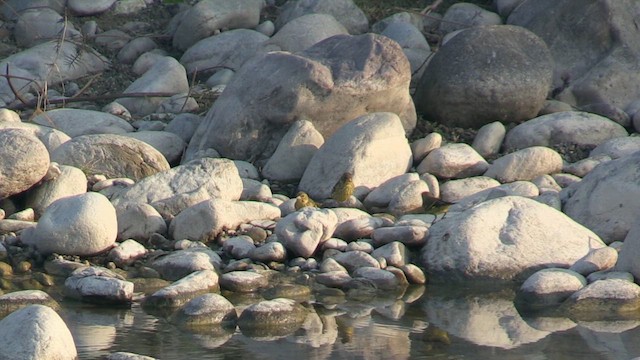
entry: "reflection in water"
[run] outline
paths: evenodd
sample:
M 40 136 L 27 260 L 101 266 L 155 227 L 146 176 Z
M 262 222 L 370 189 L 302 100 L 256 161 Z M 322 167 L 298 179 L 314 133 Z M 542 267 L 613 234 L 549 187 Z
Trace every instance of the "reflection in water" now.
M 346 301 L 339 304 L 325 306 L 319 303 L 308 306 L 310 311 L 301 327 L 277 338 L 265 341 L 243 335 L 239 329 L 203 328 L 195 331 L 178 328 L 163 318 L 147 314 L 136 304 L 130 309 L 108 309 L 88 306 L 77 303 L 63 303 L 62 316 L 71 329 L 81 359 L 100 359 L 110 352 L 125 351 L 167 360 L 176 359 L 280 359 L 293 357 L 317 360 L 340 359 L 413 359 L 441 357 L 451 359 L 630 359 L 640 355 L 640 321 L 632 320 L 619 321 L 575 322 L 567 318 L 543 316 L 520 315 L 513 303 L 513 291 L 479 292 L 467 289 L 463 292 L 452 292 L 448 289 L 430 285 L 426 292 L 424 287 L 409 288 L 404 294 L 374 297 L 365 302 Z

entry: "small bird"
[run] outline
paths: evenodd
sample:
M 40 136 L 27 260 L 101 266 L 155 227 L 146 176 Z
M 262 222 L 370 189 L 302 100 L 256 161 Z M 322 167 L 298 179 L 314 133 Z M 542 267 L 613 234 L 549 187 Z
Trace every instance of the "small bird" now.
M 426 214 L 438 215 L 441 214 L 446 214 L 450 206 L 454 204 L 446 202 L 436 197 L 432 196 L 430 192 L 426 191 L 421 194 L 423 203 L 422 206 Z
M 338 202 L 344 202 L 348 200 L 353 194 L 355 188 L 353 180 L 353 173 L 349 172 L 345 172 L 334 186 L 332 192 L 331 197 Z
M 301 191 L 297 193 L 295 204 L 294 206 L 296 210 L 299 210 L 305 207 L 318 207 L 318 206 L 315 201 L 314 201 L 309 197 L 307 193 Z

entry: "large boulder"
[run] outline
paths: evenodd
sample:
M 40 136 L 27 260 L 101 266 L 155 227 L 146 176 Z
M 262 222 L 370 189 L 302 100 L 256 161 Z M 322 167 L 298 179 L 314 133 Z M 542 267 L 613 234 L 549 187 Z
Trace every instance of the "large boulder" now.
M 200 40 L 208 37 L 223 29 L 254 28 L 259 24 L 261 10 L 264 5 L 264 0 L 236 0 L 232 1 L 224 0 L 205 0 L 199 2 L 194 6 L 176 15 L 170 25 L 174 26 L 173 41 L 173 46 L 184 51 Z
M 10 87 L 5 77 L 0 77 L 0 99 L 8 103 L 15 99 L 15 92 L 10 88 L 17 89 L 23 96 L 33 85 L 28 79 L 35 81 L 42 88 L 46 82 L 49 87 L 63 82 L 77 79 L 92 73 L 101 72 L 108 68 L 110 64 L 108 60 L 95 50 L 83 44 L 78 44 L 73 41 L 50 41 L 32 47 L 28 49 L 4 58 L 0 63 L 0 74 L 24 77 L 26 79 L 12 79 Z
M 567 215 L 590 229 L 601 237 L 607 243 L 624 240 L 632 225 L 637 222 L 637 215 L 640 211 L 640 169 L 638 165 L 640 161 L 640 152 L 636 152 L 628 156 L 599 165 L 590 172 L 578 183 L 573 188 L 573 192 L 565 204 L 563 210 Z
M 327 14 L 314 14 L 316 13 L 301 16 L 285 24 L 272 38 L 267 41 L 267 44 L 275 46 L 280 50 L 292 52 L 297 52 L 305 50 L 320 41 L 339 34 L 348 34 L 348 30 L 332 16 Z
M 171 222 L 169 229 L 169 233 L 173 239 L 185 239 L 196 240 L 206 242 L 215 239 L 223 230 L 236 229 L 239 225 L 256 220 L 277 220 L 281 215 L 281 210 L 276 206 L 265 203 L 253 201 L 231 201 L 219 199 L 209 199 L 192 206 L 179 213 Z
M 549 51 L 541 39 L 525 29 L 514 26 L 497 25 L 466 29 L 444 44 L 431 60 L 418 84 L 414 98 L 417 109 L 429 119 L 452 126 L 477 128 L 497 120 L 504 122 L 518 122 L 535 117 L 544 104 L 551 82 L 553 65 Z
M 553 83 L 558 99 L 573 105 L 581 106 L 597 103 L 606 103 L 622 109 L 640 97 L 640 39 L 637 33 L 636 16 L 640 11 L 640 3 L 630 0 L 601 0 L 585 2 L 544 0 L 536 1 L 525 1 L 511 12 L 507 23 L 524 27 L 535 33 L 547 43 L 555 64 Z
M 534 118 L 516 126 L 508 132 L 504 140 L 504 146 L 508 151 L 535 146 L 552 146 L 572 144 L 583 146 L 596 146 L 609 139 L 629 136 L 624 127 L 609 119 L 592 113 L 573 111 L 565 111 L 544 115 Z
M 123 134 L 134 130 L 133 126 L 121 118 L 108 113 L 90 110 L 61 108 L 63 109 L 56 109 L 44 112 L 33 118 L 32 123 L 57 129 L 72 137 L 89 134 Z
M 411 132 L 416 124 L 415 110 L 409 93 L 410 65 L 397 43 L 381 35 L 367 34 L 358 36 L 340 35 L 326 39 L 300 53 L 272 52 L 249 60 L 236 74 L 210 110 L 192 138 L 186 153 L 185 160 L 192 159 L 198 151 L 214 148 L 224 157 L 246 160 L 265 160 L 272 154 L 291 124 L 300 119 L 308 119 L 326 139 L 345 123 L 366 113 L 387 111 L 400 115 L 405 132 Z
M 274 25 L 279 29 L 294 19 L 309 14 L 319 13 L 331 15 L 346 27 L 350 34 L 361 34 L 367 32 L 369 27 L 367 18 L 363 11 L 351 0 L 309 0 L 305 1 L 290 1 L 286 3 L 276 21 Z
M 43 126 L 30 123 L 25 123 L 17 121 L 0 121 L 0 129 L 20 129 L 29 132 L 38 138 L 45 146 L 50 153 L 51 153 L 62 144 L 70 140 L 69 136 L 61 131 L 52 128 L 47 126 Z
M 411 150 L 398 117 L 392 113 L 373 113 L 356 118 L 342 127 L 320 147 L 311 159 L 299 184 L 299 189 L 308 193 L 312 198 L 323 199 L 329 197 L 334 186 L 345 172 L 352 172 L 356 196 L 380 185 L 387 180 L 407 172 L 411 166 L 412 158 Z
M 170 166 L 166 159 L 160 152 L 150 145 L 140 140 L 121 135 L 111 134 L 80 135 L 58 147 L 51 155 L 51 160 L 61 164 L 73 166 L 83 170 L 87 175 L 94 174 L 101 174 L 111 178 L 127 177 L 135 180 L 139 180 L 163 171 L 169 170 Z
M 131 187 L 122 190 L 113 195 L 112 202 L 117 206 L 129 203 L 144 203 L 152 205 L 163 216 L 174 216 L 186 208 L 199 202 L 213 198 L 225 200 L 238 200 L 243 190 L 243 185 L 236 166 L 232 160 L 224 159 L 202 158 L 143 179 Z
M 73 360 L 78 358 L 74 340 L 69 329 L 61 317 L 52 309 L 43 305 L 31 305 L 12 313 L 0 321 L 0 349 L 2 349 L 1 359 L 40 359 Z
M 451 280 L 493 280 L 522 281 L 536 271 L 548 267 L 568 267 L 594 249 L 606 246 L 599 237 L 588 229 L 575 222 L 562 213 L 548 206 L 527 198 L 516 196 L 508 196 L 487 201 L 461 213 L 438 221 L 429 229 L 429 237 L 423 251 L 423 258 L 426 269 L 436 277 Z
M 123 94 L 132 93 L 163 93 L 169 95 L 165 97 L 150 96 L 144 97 L 125 97 L 119 98 L 115 101 L 122 105 L 134 115 L 143 116 L 148 115 L 156 111 L 158 108 L 169 96 L 177 94 L 185 94 L 189 92 L 189 83 L 186 74 L 185 68 L 174 58 L 167 56 L 157 60 L 141 77 L 136 80 L 124 90 Z
M 41 180 L 47 173 L 50 163 L 49 154 L 43 143 L 36 137 L 26 130 L 16 129 L 0 129 L 0 147 L 2 155 L 0 158 L 0 199 L 25 191 Z
M 263 43 L 270 38 L 263 34 L 254 30 L 244 29 L 235 29 L 202 39 L 186 50 L 180 59 L 180 63 L 185 67 L 187 73 L 192 74 L 196 72 L 199 74 L 205 73 L 206 74 L 221 68 L 227 68 L 236 71 L 250 58 L 263 48 Z M 242 43 L 242 47 L 237 45 Z
M 38 251 L 44 254 L 56 253 L 60 254 L 89 256 L 105 251 L 114 245 L 118 231 L 116 211 L 107 198 L 99 193 L 91 192 L 62 198 L 55 201 L 48 206 L 34 228 L 25 229 L 21 234 L 21 238 L 24 243 L 36 247 Z

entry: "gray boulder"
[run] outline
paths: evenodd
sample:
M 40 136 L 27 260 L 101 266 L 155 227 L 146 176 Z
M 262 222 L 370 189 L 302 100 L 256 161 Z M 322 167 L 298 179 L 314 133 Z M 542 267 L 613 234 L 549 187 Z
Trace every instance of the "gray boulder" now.
M 232 201 L 217 198 L 205 200 L 185 209 L 178 214 L 171 222 L 169 229 L 169 235 L 175 239 L 185 239 L 196 240 L 205 242 L 213 240 L 225 230 L 231 230 L 236 229 L 239 225 L 250 222 L 254 220 L 277 220 L 281 215 L 281 210 L 276 206 L 266 203 L 251 201 Z
M 538 271 L 530 276 L 519 288 L 516 299 L 518 303 L 527 308 L 532 309 L 543 308 L 549 306 L 556 306 L 560 304 L 577 291 L 583 288 L 587 283 L 586 279 L 580 274 L 570 270 L 557 268 L 549 268 Z
M 180 59 L 180 63 L 185 67 L 187 73 L 192 74 L 196 71 L 199 75 L 212 73 L 216 70 L 221 69 L 229 69 L 236 71 L 249 59 L 257 54 L 264 47 L 263 43 L 270 38 L 254 30 L 244 29 L 235 29 L 220 33 L 220 34 L 202 39 L 186 50 Z M 242 47 L 237 45 L 242 43 Z
M 197 328 L 202 326 L 221 325 L 235 325 L 237 319 L 237 315 L 234 305 L 224 297 L 218 294 L 212 293 L 208 293 L 194 298 L 188 302 L 175 313 L 171 318 L 171 322 L 187 328 Z
M 640 255 L 640 223 L 636 222 L 630 229 L 625 238 L 621 249 L 620 250 L 617 263 L 615 265 L 615 270 L 625 272 L 631 273 L 635 278 L 640 279 L 640 264 L 637 260 Z
M 565 144 L 574 144 L 584 146 L 596 146 L 609 139 L 628 136 L 627 131 L 620 125 L 602 116 L 584 112 L 566 111 L 539 116 L 518 125 L 507 133 L 503 146 L 509 151 L 534 146 L 553 146 Z
M 111 114 L 97 111 L 77 109 L 56 109 L 44 112 L 34 118 L 32 121 L 37 124 L 54 128 L 63 132 L 73 138 L 77 136 L 91 134 L 123 134 L 134 130 L 133 126 L 121 118 Z
M 239 70 L 209 111 L 190 142 L 185 159 L 192 159 L 198 151 L 214 148 L 224 157 L 245 160 L 265 160 L 270 157 L 291 124 L 300 119 L 309 119 L 326 139 L 345 123 L 366 113 L 385 111 L 392 112 L 400 116 L 405 132 L 411 132 L 415 126 L 416 118 L 412 100 L 409 94 L 410 67 L 400 47 L 393 41 L 381 35 L 368 34 L 359 36 L 338 35 L 325 40 L 300 53 L 273 52 L 253 58 Z M 248 138 L 247 133 L 254 134 Z
M 17 291 L 13 291 L 0 296 L 0 316 L 4 317 L 17 310 L 35 304 L 44 305 L 56 310 L 60 310 L 60 304 L 44 291 L 38 290 L 19 290 Z
M 165 279 L 171 281 L 175 281 L 196 272 L 211 271 L 215 276 L 217 285 L 217 275 L 214 270 L 221 266 L 222 261 L 219 255 L 212 250 L 206 247 L 204 248 L 194 248 L 176 251 L 153 261 L 150 266 L 157 271 Z
M 114 245 L 118 230 L 116 213 L 114 208 L 106 197 L 98 193 L 90 192 L 82 194 L 60 198 L 49 205 L 42 215 L 34 228 L 25 229 L 21 234 L 22 241 L 37 248 L 38 251 L 44 254 L 56 253 L 70 255 L 94 255 L 106 250 Z
M 85 174 L 78 168 L 70 166 L 60 165 L 59 168 L 61 172 L 57 177 L 44 181 L 28 192 L 26 200 L 26 205 L 34 210 L 36 214 L 40 215 L 53 202 L 61 198 L 86 193 L 87 189 L 87 179 Z
M 278 145 L 275 151 L 266 163 L 262 170 L 262 175 L 267 179 L 287 182 L 299 180 L 303 175 L 311 159 L 320 146 L 324 143 L 324 137 L 316 130 L 311 122 L 306 120 L 300 120 L 293 123 Z
M 69 0 L 67 4 L 72 13 L 78 16 L 84 16 L 97 15 L 105 12 L 109 10 L 114 4 L 117 0 L 96 0 L 91 2 L 87 2 L 80 0 Z
M 219 292 L 220 288 L 219 283 L 219 276 L 215 271 L 208 269 L 194 272 L 157 291 L 151 295 L 146 297 L 143 302 L 143 306 L 154 308 L 176 308 L 184 305 L 194 298 L 198 296 L 213 292 Z
M 32 305 L 14 312 L 0 321 L 0 347 L 2 351 L 2 357 L 6 359 L 48 359 L 73 360 L 78 358 L 74 340 L 69 329 L 61 317 L 52 309 L 43 305 Z
M 562 157 L 554 150 L 550 148 L 541 146 L 534 146 L 517 151 L 503 156 L 495 160 L 488 168 L 483 176 L 494 178 L 503 183 L 508 183 L 521 180 L 532 180 L 540 175 L 557 173 L 561 171 L 563 164 Z
M 144 116 L 153 113 L 171 95 L 188 93 L 189 87 L 185 69 L 176 59 L 167 56 L 159 59 L 139 78 L 137 79 L 123 91 L 123 94 L 132 93 L 163 93 L 168 95 L 161 97 L 156 96 L 134 97 L 125 97 L 116 99 L 117 102 L 125 107 L 133 115 Z
M 77 29 L 57 12 L 50 8 L 32 8 L 24 11 L 20 13 L 14 28 L 14 34 L 17 45 L 23 48 L 28 48 L 37 44 L 61 38 L 64 34 L 65 39 L 69 40 L 74 38 L 78 38 L 80 34 Z
M 110 64 L 108 60 L 92 48 L 83 48 L 71 41 L 65 41 L 61 45 L 54 41 L 40 44 L 18 53 L 4 58 L 0 63 L 0 74 L 6 75 L 7 69 L 10 75 L 17 75 L 36 81 L 41 89 L 46 81 L 49 87 L 63 82 L 77 79 L 93 73 L 101 72 L 108 68 Z M 15 96 L 5 77 L 1 77 L 0 82 L 0 99 L 8 103 L 14 100 Z M 26 93 L 33 85 L 27 80 L 14 79 L 12 83 L 14 88 L 23 89 Z M 75 59 L 70 63 L 69 59 Z
M 463 178 L 482 175 L 486 171 L 489 166 L 486 160 L 475 151 L 472 147 L 467 144 L 461 143 L 450 143 L 435 149 L 428 154 L 417 167 L 416 170 L 419 174 L 429 173 L 443 179 L 456 178 Z
M 177 14 L 172 21 L 171 26 L 175 27 L 173 35 L 173 46 L 184 51 L 200 40 L 208 37 L 223 29 L 254 28 L 259 24 L 261 10 L 264 5 L 264 0 L 238 0 L 234 1 L 220 0 L 207 0 L 200 1 L 194 6 L 183 12 Z
M 0 156 L 0 199 L 25 191 L 41 180 L 47 173 L 50 163 L 49 154 L 46 148 L 42 142 L 28 131 L 17 129 L 0 129 L 0 148 L 2 152 L 2 156 Z
M 255 272 L 245 271 L 231 271 L 223 274 L 220 278 L 220 284 L 221 288 L 234 292 L 242 292 L 240 293 L 254 292 L 260 289 L 268 286 L 269 282 L 268 278 L 264 275 Z
M 65 281 L 64 286 L 65 296 L 78 300 L 97 303 L 108 304 L 127 304 L 131 303 L 133 297 L 134 283 L 124 280 L 116 274 L 105 268 L 93 266 L 75 270 Z
M 164 156 L 157 150 L 143 141 L 121 135 L 109 134 L 80 135 L 58 147 L 51 155 L 51 160 L 60 164 L 74 166 L 84 171 L 86 175 L 99 174 L 104 175 L 110 178 L 119 178 L 124 177 L 139 180 L 163 171 L 169 170 L 170 166 Z
M 313 199 L 324 199 L 330 197 L 333 187 L 345 172 L 352 172 L 356 197 L 394 177 L 406 173 L 412 162 L 412 153 L 399 118 L 394 113 L 372 113 L 354 119 L 343 126 L 330 137 L 324 143 L 311 159 L 299 184 L 299 190 L 307 192 Z
M 259 303 L 251 305 L 242 312 L 238 320 L 238 325 L 245 336 L 255 336 L 259 337 L 274 336 L 282 336 L 292 333 L 302 325 L 307 314 L 307 310 L 295 301 L 290 299 L 281 298 L 277 298 L 272 300 L 263 301 Z
M 509 122 L 518 122 L 535 117 L 544 104 L 551 82 L 553 66 L 550 54 L 544 42 L 534 34 L 520 27 L 497 25 L 465 29 L 441 47 L 431 60 L 417 86 L 414 98 L 418 109 L 429 119 L 451 126 L 479 128 L 483 125 L 496 121 Z
M 624 109 L 632 102 L 640 98 L 640 41 L 637 36 L 634 17 L 630 14 L 637 14 L 640 10 L 640 3 L 633 1 L 602 0 L 585 3 L 577 2 L 560 2 L 552 0 L 525 1 L 510 13 L 507 23 L 522 26 L 537 34 L 547 43 L 555 64 L 553 83 L 557 99 L 575 106 L 581 106 L 596 103 L 605 103 Z
M 622 137 L 610 139 L 603 142 L 591 151 L 589 155 L 590 157 L 595 158 L 607 156 L 612 159 L 616 159 L 631 154 L 640 150 L 640 137 L 636 136 L 630 136 L 628 137 Z
M 312 13 L 295 18 L 286 24 L 272 37 L 265 44 L 276 47 L 280 50 L 292 52 L 300 52 L 325 39 L 335 35 L 349 35 L 347 29 L 332 16 L 327 14 Z
M 593 282 L 573 294 L 562 304 L 561 311 L 568 313 L 571 317 L 579 320 L 590 321 L 596 321 L 617 320 L 621 317 L 626 316 L 633 316 L 640 308 L 640 286 L 632 282 L 621 279 L 606 279 Z
M 637 165 L 640 161 L 640 151 L 627 156 L 601 164 L 596 167 L 590 172 L 578 183 L 572 187 L 572 193 L 564 205 L 563 211 L 571 218 L 587 227 L 600 236 L 606 244 L 624 240 L 632 225 L 638 221 L 636 215 L 640 210 L 640 170 Z
M 277 29 L 281 28 L 287 23 L 298 17 L 308 14 L 317 13 L 328 14 L 332 16 L 345 26 L 349 33 L 355 35 L 367 32 L 369 27 L 367 18 L 363 11 L 351 0 L 309 0 L 305 1 L 288 1 L 282 9 L 275 23 Z
M 437 277 L 449 280 L 510 280 L 521 281 L 536 271 L 548 267 L 568 267 L 584 256 L 591 250 L 606 246 L 598 236 L 586 228 L 575 222 L 562 213 L 548 206 L 527 198 L 510 196 L 487 201 L 461 213 L 438 221 L 430 228 L 427 244 L 422 251 L 424 263 L 428 271 Z
M 148 204 L 142 203 L 129 203 L 116 207 L 118 227 L 118 232 L 117 239 L 121 241 L 129 239 L 134 239 L 140 241 L 145 242 L 154 234 L 167 235 L 167 225 L 165 221 L 155 208 Z
M 139 131 L 128 133 L 124 135 L 144 142 L 150 145 L 163 155 L 166 160 L 169 164 L 179 164 L 183 152 L 187 145 L 185 141 L 179 136 L 171 132 L 165 131 Z
M 484 9 L 474 4 L 467 2 L 462 2 L 451 5 L 445 12 L 439 27 L 440 32 L 446 34 L 458 30 L 474 27 L 490 25 L 500 25 L 502 21 L 499 15 Z
M 44 126 L 28 123 L 13 121 L 0 121 L 0 129 L 19 129 L 30 133 L 38 138 L 46 147 L 50 154 L 62 144 L 70 140 L 69 136 L 61 131 L 52 128 L 48 126 Z
M 213 198 L 225 200 L 239 200 L 243 188 L 242 181 L 238 173 L 238 169 L 232 161 L 225 159 L 202 158 L 191 162 L 148 177 L 127 188 L 120 191 L 113 196 L 112 200 L 115 206 L 127 203 L 146 203 L 151 205 L 163 215 L 172 217 L 191 205 Z
M 334 231 L 337 225 L 337 216 L 333 211 L 326 209 L 316 209 L 307 207 L 288 215 L 276 224 L 275 233 L 284 246 L 295 255 L 307 258 L 313 255 L 319 246 L 330 238 Z

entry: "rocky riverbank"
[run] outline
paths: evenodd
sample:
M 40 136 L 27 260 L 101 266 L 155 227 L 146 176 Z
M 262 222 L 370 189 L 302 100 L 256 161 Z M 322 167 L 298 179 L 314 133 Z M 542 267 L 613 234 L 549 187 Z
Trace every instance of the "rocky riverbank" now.
M 142 1 L 68 1 L 65 7 L 53 0 L 42 6 L 41 1 L 7 1 L 2 5 L 4 58 L 0 64 L 0 240 L 2 283 L 0 337 L 17 354 L 27 348 L 44 348 L 43 358 L 75 358 L 73 340 L 54 310 L 59 305 L 46 291 L 57 282 L 66 298 L 111 306 L 129 306 L 134 302 L 180 326 L 230 327 L 255 336 L 282 336 L 299 329 L 313 311 L 309 304 L 384 295 L 405 299 L 407 289 L 430 282 L 518 284 L 517 304 L 524 309 L 575 318 L 604 319 L 631 317 L 640 307 L 639 268 L 634 259 L 639 247 L 637 214 L 640 209 L 640 142 L 635 134 L 640 125 L 640 81 L 636 81 L 640 45 L 628 14 L 640 13 L 639 4 L 601 1 L 586 6 L 548 1 L 497 1 L 489 8 L 459 2 L 443 10 L 400 12 L 373 23 L 351 0 L 311 1 L 207 0 L 169 5 Z M 11 325 L 46 324 L 43 332 L 18 333 Z M 228 300 L 239 294 L 252 294 L 254 301 L 238 305 Z M 446 211 L 433 212 L 433 197 L 450 205 Z M 96 80 L 99 73 L 114 75 L 108 82 Z M 43 338 L 54 333 L 60 338 L 48 343 Z M 143 13 L 148 21 L 135 21 Z

